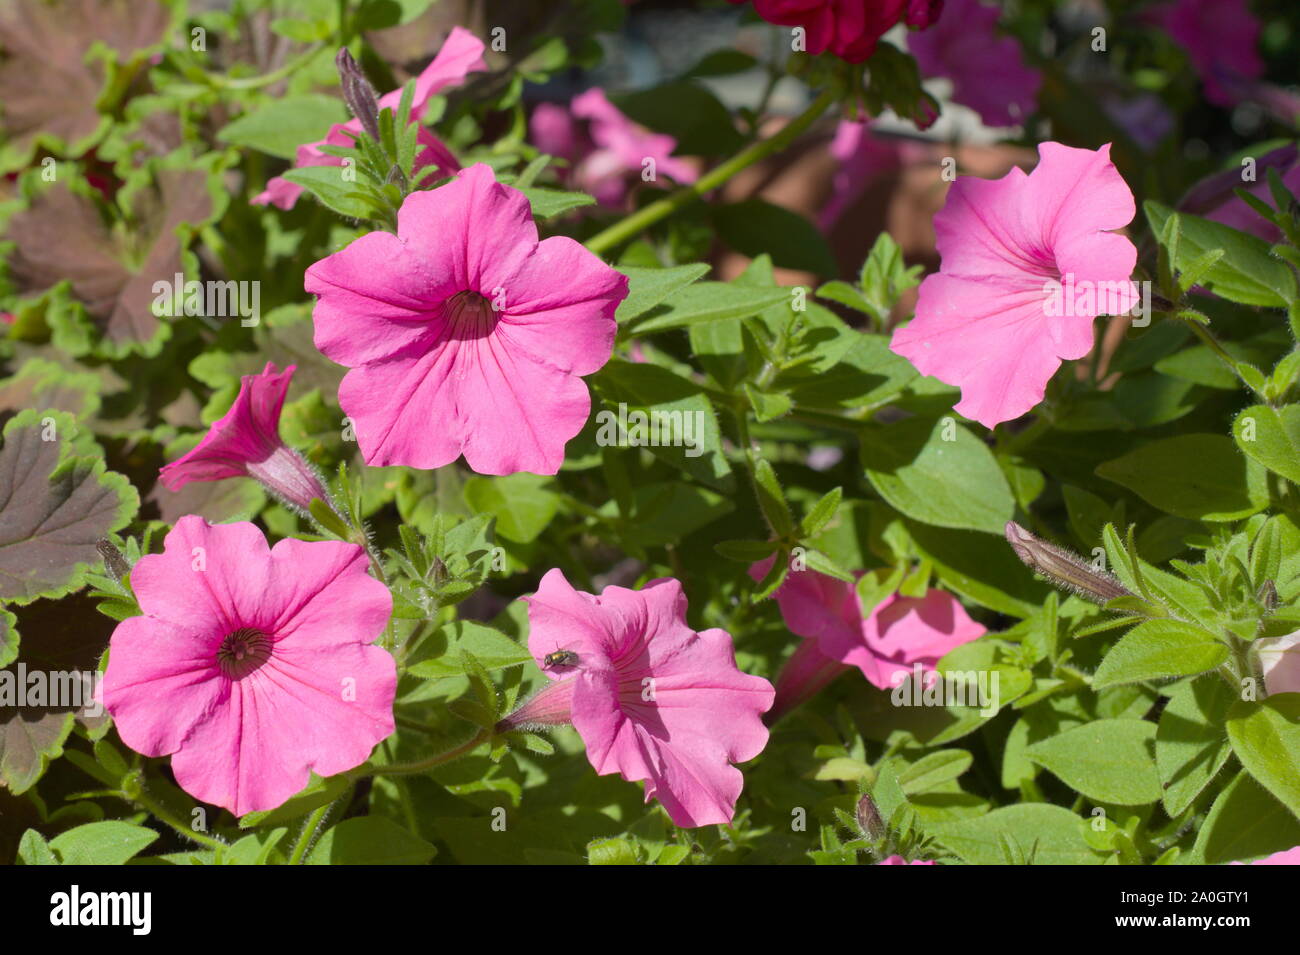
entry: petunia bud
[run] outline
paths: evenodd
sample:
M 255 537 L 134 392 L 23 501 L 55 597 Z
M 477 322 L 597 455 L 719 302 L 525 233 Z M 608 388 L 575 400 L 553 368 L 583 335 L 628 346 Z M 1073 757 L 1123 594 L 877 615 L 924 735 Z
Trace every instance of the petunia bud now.
M 549 683 L 513 712 L 501 720 L 496 727 L 498 732 L 567 724 L 571 722 L 572 699 L 576 677 Z
M 1019 559 L 1036 572 L 1087 599 L 1102 604 L 1114 599 L 1133 595 L 1112 576 L 1091 566 L 1082 557 L 1049 543 L 1034 535 L 1013 521 L 1008 521 L 1005 527 L 1006 538 Z
M 105 537 L 96 542 L 96 548 L 105 561 L 105 567 L 110 576 L 115 580 L 119 581 L 131 572 L 131 566 L 119 550 Z
M 378 95 L 347 49 L 342 47 L 336 57 L 336 66 L 340 75 L 343 97 L 349 109 L 361 124 L 364 130 L 377 142 L 380 138 L 378 123 Z
M 859 799 L 856 806 L 856 817 L 859 827 L 866 838 L 877 841 L 884 837 L 886 830 L 878 810 L 870 796 L 864 793 Z

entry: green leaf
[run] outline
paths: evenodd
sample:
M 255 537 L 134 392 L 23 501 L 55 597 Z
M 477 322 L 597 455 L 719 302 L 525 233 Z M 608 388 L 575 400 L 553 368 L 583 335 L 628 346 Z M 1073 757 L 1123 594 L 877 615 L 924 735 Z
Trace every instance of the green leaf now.
M 275 809 L 252 812 L 240 817 L 239 824 L 242 829 L 279 825 L 299 818 L 340 798 L 351 783 L 344 774 L 323 778 L 312 772 L 309 782 L 305 788 Z
M 60 864 L 44 837 L 37 830 L 29 829 L 23 833 L 19 843 L 17 864 L 28 865 L 56 865 Z
M 764 459 L 760 458 L 755 462 L 755 479 L 758 502 L 763 513 L 776 536 L 780 538 L 786 537 L 794 530 L 794 520 L 772 465 Z
M 629 278 L 628 295 L 620 304 L 616 312 L 616 319 L 620 325 L 639 317 L 658 305 L 675 292 L 697 281 L 710 271 L 710 267 L 702 262 L 667 268 L 621 267 L 617 269 Z
M 433 845 L 403 828 L 385 817 L 372 815 L 344 820 L 325 832 L 309 854 L 305 864 L 314 865 L 425 865 L 437 854 Z
M 1233 434 L 1238 446 L 1248 456 L 1273 472 L 1294 483 L 1300 484 L 1300 405 L 1290 405 L 1277 409 L 1262 405 L 1254 405 L 1242 411 L 1233 422 Z
M 529 186 L 531 187 L 516 187 L 530 202 L 534 217 L 542 219 L 554 217 L 578 208 L 595 204 L 595 198 L 585 193 L 559 190 L 541 187 Z
M 1152 753 L 1156 726 L 1144 720 L 1124 719 L 1101 719 L 1070 729 L 1028 747 L 1026 752 L 1030 759 L 1049 770 L 1069 786 L 1093 801 L 1123 805 L 1140 805 L 1160 800 L 1162 793 L 1160 779 Z
M 699 324 L 753 316 L 775 305 L 790 301 L 790 289 L 760 287 L 718 282 L 698 282 L 680 289 L 668 296 L 657 306 L 632 323 L 630 333 L 637 336 Z
M 687 378 L 659 365 L 613 359 L 592 380 L 606 407 L 596 413 L 597 443 L 603 447 L 644 447 L 657 457 L 715 488 L 729 490 L 735 485 L 731 467 L 726 457 L 712 404 L 699 385 Z
M 1219 297 L 1241 304 L 1285 308 L 1297 295 L 1295 274 L 1287 265 L 1271 255 L 1268 244 L 1257 238 L 1222 224 L 1180 211 L 1179 215 L 1179 240 L 1173 263 L 1176 270 L 1184 272 L 1204 263 L 1203 256 L 1210 250 L 1223 248 L 1225 255 L 1206 269 L 1199 282 Z M 1154 232 L 1159 235 L 1173 210 L 1149 199 L 1144 205 L 1144 210 Z
M 521 472 L 503 477 L 490 477 L 476 476 L 466 481 L 463 492 L 466 503 L 477 512 L 495 515 L 497 532 L 506 539 L 520 543 L 529 543 L 538 537 L 554 517 L 559 507 L 559 496 L 548 488 L 553 478 Z
M 610 838 L 594 841 L 588 845 L 588 864 L 593 865 L 638 865 L 637 848 L 633 842 L 627 839 L 617 838 Z
M 448 624 L 442 631 L 446 638 L 446 648 L 438 657 L 421 659 L 408 668 L 409 674 L 424 679 L 435 679 L 464 676 L 467 670 L 460 653 L 467 650 L 484 670 L 495 670 L 523 664 L 533 659 L 528 650 L 506 634 L 474 621 L 460 620 Z
M 104 821 L 82 825 L 61 834 L 50 841 L 49 846 L 64 865 L 122 865 L 158 839 L 158 833 L 151 829 L 119 821 Z
M 1149 442 L 1121 457 L 1105 462 L 1096 468 L 1097 475 L 1129 489 L 1156 508 L 1178 516 L 1196 520 L 1231 521 L 1256 513 L 1267 504 L 1268 496 L 1264 468 L 1252 459 L 1242 458 L 1229 438 L 1212 434 L 1186 434 Z
M 275 99 L 226 125 L 216 134 L 219 140 L 236 146 L 247 147 L 284 159 L 294 159 L 299 145 L 322 140 L 333 124 L 345 122 L 348 118 L 346 109 L 341 101 L 334 97 L 317 94 L 306 94 Z
M 986 445 L 951 418 L 932 420 L 912 418 L 885 428 L 866 428 L 862 434 L 862 452 L 868 479 L 881 496 L 900 512 L 916 520 L 941 527 L 976 530 L 1001 536 L 1016 507 L 1004 474 Z
M 904 792 L 910 796 L 926 792 L 935 788 L 960 776 L 972 765 L 973 757 L 965 750 L 941 750 L 930 753 L 899 771 L 897 777 Z
M 0 470 L 5 488 L 0 505 L 0 599 L 25 604 L 39 597 L 58 597 L 80 588 L 86 571 L 102 562 L 95 542 L 126 525 L 139 507 L 138 494 L 124 476 L 105 470 L 102 455 L 89 439 L 78 438 L 74 420 L 64 412 L 27 410 L 12 418 L 5 426 L 0 451 Z
M 730 155 L 743 147 L 744 141 L 737 129 L 727 108 L 710 92 L 699 84 L 684 80 L 664 84 L 653 88 L 611 97 L 615 105 L 632 120 L 653 130 L 671 135 L 677 140 L 676 153 L 684 155 Z
M 1257 702 L 1236 700 L 1230 709 L 1226 726 L 1233 751 L 1247 771 L 1294 814 L 1300 815 L 1300 694 L 1284 692 Z
M 1230 755 L 1230 747 L 1224 735 L 1223 724 L 1235 695 L 1223 680 L 1211 676 L 1182 683 L 1172 692 L 1159 720 L 1156 738 L 1156 760 L 1164 790 L 1163 803 L 1167 813 L 1172 819 L 1184 812 L 1216 776 Z
M 1093 678 L 1093 689 L 1099 689 L 1129 683 L 1165 679 L 1202 673 L 1221 665 L 1228 657 L 1227 647 L 1211 633 L 1198 626 L 1171 619 L 1143 621 L 1127 633 L 1106 655 Z
M 1300 844 L 1300 820 L 1243 770 L 1220 792 L 1198 832 L 1194 846 L 1187 859 L 1187 863 L 1215 865 L 1247 860 L 1285 850 Z
M 374 211 L 370 205 L 357 197 L 358 182 L 344 180 L 345 167 L 330 165 L 326 166 L 300 167 L 291 169 L 283 173 L 283 178 L 302 186 L 322 204 L 333 211 L 347 218 L 363 220 L 371 218 Z
M 929 829 L 938 842 L 950 849 L 968 863 L 975 865 L 999 865 L 1007 863 L 1004 846 L 1009 843 L 1027 862 L 1039 865 L 1092 865 L 1104 863 L 1106 857 L 1090 847 L 1085 835 L 1087 823 L 1063 807 L 1042 803 L 1026 803 L 1001 808 L 980 816 L 931 825 Z
M 800 523 L 799 534 L 801 538 L 811 538 L 819 534 L 834 517 L 842 500 L 842 488 L 836 487 L 821 498 L 807 512 Z
M 833 276 L 839 269 L 833 252 L 820 231 L 806 217 L 756 197 L 742 202 L 711 207 L 712 218 L 717 234 L 734 249 L 751 258 L 766 252 L 776 266 L 811 272 L 818 276 Z

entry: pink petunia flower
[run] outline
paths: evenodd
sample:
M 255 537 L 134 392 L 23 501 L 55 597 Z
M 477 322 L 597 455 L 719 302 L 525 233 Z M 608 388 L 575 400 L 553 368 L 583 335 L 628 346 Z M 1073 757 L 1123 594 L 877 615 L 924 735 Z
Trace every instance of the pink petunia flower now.
M 936 863 L 932 860 L 922 860 L 918 859 L 910 861 L 905 861 L 900 855 L 893 855 L 875 864 L 878 865 L 935 865 Z
M 444 88 L 463 82 L 469 74 L 487 69 L 483 59 L 484 43 L 467 30 L 457 25 L 450 33 L 436 57 L 416 79 L 410 117 L 412 122 L 420 122 L 431 99 Z M 332 125 L 324 139 L 298 146 L 294 168 L 317 166 L 342 166 L 343 159 L 322 152 L 321 146 L 353 147 L 355 136 L 362 134 L 362 123 L 355 117 L 346 122 Z M 437 177 L 452 175 L 460 170 L 459 163 L 447 147 L 422 125 L 417 133 L 418 141 L 415 170 L 431 165 L 438 167 Z M 271 204 L 286 210 L 294 206 L 303 190 L 301 186 L 279 176 L 268 181 L 266 189 L 250 201 L 254 204 Z M 379 97 L 378 109 L 389 108 L 396 112 L 401 102 L 402 92 L 400 88 Z
M 895 593 L 865 614 L 858 588 L 844 581 L 810 570 L 792 571 L 775 594 L 784 621 L 792 633 L 805 638 L 782 669 L 776 684 L 776 701 L 768 718 L 770 724 L 812 697 L 852 667 L 857 667 L 871 684 L 880 689 L 892 689 L 919 664 L 928 673 L 946 653 L 985 634 L 985 628 L 971 619 L 958 601 L 948 592 L 931 588 L 923 598 L 904 597 Z M 772 566 L 772 557 L 751 567 L 750 576 L 760 581 Z
M 1257 656 L 1268 695 L 1283 693 L 1300 693 L 1300 630 L 1284 636 L 1256 640 L 1252 644 L 1252 649 Z
M 1300 865 L 1300 845 L 1291 849 L 1278 852 L 1250 863 L 1236 862 L 1229 863 L 1233 865 Z
M 1264 64 L 1257 51 L 1261 24 L 1251 12 L 1247 0 L 1175 0 L 1175 2 L 1150 11 L 1148 17 L 1168 32 L 1186 51 L 1203 84 L 1207 100 L 1219 106 L 1232 106 L 1245 97 L 1253 84 L 1264 72 Z
M 685 622 L 687 603 L 679 581 L 656 579 L 637 591 L 610 585 L 599 596 L 576 591 L 557 568 L 545 574 L 535 595 L 527 598 L 530 624 L 529 650 L 553 682 L 503 722 L 502 729 L 572 722 L 586 745 L 588 758 L 598 775 L 618 773 L 628 781 L 645 780 L 646 801 L 657 797 L 676 825 L 687 827 L 729 823 L 743 785 L 743 775 L 732 765 L 757 757 L 769 737 L 760 715 L 772 705 L 773 689 L 766 680 L 740 672 L 735 665 L 731 636 L 718 628 L 695 633 Z
M 307 269 L 305 288 L 319 297 L 314 312 L 316 346 L 329 358 L 352 369 L 339 387 L 341 408 L 351 418 L 366 463 L 436 469 L 463 455 L 473 471 L 497 475 L 523 471 L 554 475 L 563 461 L 565 444 L 586 424 L 591 398 L 581 376 L 592 374 L 609 361 L 616 332 L 615 310 L 627 293 L 627 279 L 569 237 L 552 237 L 539 242 L 528 201 L 520 192 L 497 183 L 490 168 L 479 163 L 445 186 L 408 195 L 398 214 L 398 234 L 373 231 Z
M 119 623 L 111 639 L 109 663 L 103 679 L 103 699 L 125 744 L 146 756 L 171 756 L 175 780 L 191 795 L 239 814 L 272 809 L 303 789 L 312 770 L 324 778 L 353 768 L 366 760 L 376 744 L 394 732 L 392 705 L 397 684 L 393 656 L 371 643 L 381 634 L 392 610 L 388 589 L 367 573 L 368 561 L 361 547 L 346 542 L 283 540 L 269 549 L 260 529 L 248 522 L 211 526 L 196 515 L 181 517 L 166 538 L 164 553 L 142 557 L 131 572 L 131 583 L 144 614 Z
M 306 512 L 313 497 L 328 502 L 329 497 L 314 469 L 298 452 L 285 445 L 279 436 L 279 421 L 283 404 L 296 366 L 291 365 L 277 373 L 275 364 L 269 361 L 261 374 L 242 376 L 239 394 L 230 410 L 213 424 L 197 446 L 179 459 L 164 466 L 160 472 L 159 481 L 172 492 L 178 491 L 191 481 L 212 481 L 237 477 L 253 477 L 284 502 Z
M 626 196 L 630 182 L 641 180 L 648 160 L 652 160 L 656 182 L 662 174 L 681 184 L 690 184 L 699 177 L 693 165 L 671 155 L 678 144 L 672 136 L 649 132 L 633 122 L 610 102 L 601 88 L 592 88 L 574 98 L 568 110 L 556 104 L 542 103 L 535 108 L 530 123 L 530 136 L 535 146 L 543 152 L 568 160 L 573 165 L 566 179 L 576 188 L 593 196 L 604 206 L 620 206 Z
M 961 176 L 951 187 L 944 207 L 933 219 L 942 268 L 922 281 L 914 320 L 895 332 L 890 347 L 926 374 L 962 388 L 962 398 L 954 410 L 989 427 L 1022 416 L 1043 398 L 1046 385 L 1063 360 L 1081 358 L 1093 348 L 1093 319 L 1100 315 L 1118 315 L 1133 309 L 1139 297 L 1130 277 L 1138 255 L 1132 241 L 1111 231 L 1128 225 L 1135 213 L 1134 196 L 1109 159 L 1109 144 L 1093 152 L 1050 142 L 1039 145 L 1040 162 L 1030 175 L 1017 168 L 996 181 Z
M 839 163 L 832 179 L 830 196 L 818 217 L 819 224 L 823 230 L 830 230 L 843 215 L 866 191 L 877 177 L 895 171 L 901 166 L 904 152 L 910 144 L 885 140 L 873 135 L 868 122 L 841 120 L 828 151 Z
M 1022 49 L 1015 38 L 999 34 L 996 29 L 1000 11 L 977 0 L 946 0 L 945 14 L 933 29 L 908 35 L 908 48 L 916 59 L 922 75 L 927 77 L 944 76 L 952 80 L 954 101 L 974 109 L 988 126 L 1010 126 L 1022 122 L 1034 110 L 1042 73 L 1025 65 Z
M 937 20 L 944 5 L 944 0 L 754 0 L 755 11 L 765 20 L 773 24 L 803 28 L 806 32 L 806 51 L 812 55 L 829 51 L 847 61 L 856 63 L 865 62 L 874 52 L 879 38 L 901 21 L 914 28 L 925 29 Z M 746 0 L 729 0 L 733 3 L 742 3 Z

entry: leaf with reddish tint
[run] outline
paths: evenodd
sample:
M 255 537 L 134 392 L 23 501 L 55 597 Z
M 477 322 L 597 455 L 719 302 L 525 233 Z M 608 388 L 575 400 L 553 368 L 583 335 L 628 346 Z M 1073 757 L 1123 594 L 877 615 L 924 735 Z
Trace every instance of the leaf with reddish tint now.
M 59 681 L 67 693 L 77 692 L 82 698 L 80 707 L 74 707 L 72 699 L 60 700 L 56 707 L 48 695 L 38 702 L 27 696 L 27 705 L 17 707 L 17 678 L 26 674 L 28 694 L 33 689 L 29 674 L 43 672 L 48 686 L 50 674 L 94 673 L 115 625 L 113 621 L 95 612 L 93 601 L 82 594 L 58 600 L 42 600 L 18 609 L 18 623 L 25 635 L 19 663 L 0 673 L 0 679 L 8 682 L 8 688 L 0 684 L 0 764 L 0 784 L 18 794 L 30 788 L 44 772 L 47 765 L 62 754 L 64 743 L 78 718 L 93 737 L 105 727 L 108 717 L 92 707 L 91 715 L 86 712 L 88 683 L 84 680 L 74 692 L 70 681 Z M 13 701 L 5 696 L 12 691 Z
M 163 42 L 172 18 L 167 6 L 154 0 L 9 0 L 0 7 L 0 173 L 26 166 L 40 145 L 68 157 L 78 157 L 94 144 L 108 126 L 108 118 L 100 112 L 101 96 L 111 71 L 105 66 L 105 54 L 91 54 L 97 40 L 108 48 L 108 57 L 116 64 L 140 65 L 147 50 Z
M 100 408 L 101 377 L 91 371 L 77 371 L 40 357 L 30 357 L 22 364 L 17 374 L 0 380 L 0 418 L 11 412 L 18 412 L 29 409 L 52 409 L 67 412 L 76 420 L 88 423 Z
M 127 524 L 139 506 L 138 494 L 122 475 L 107 470 L 93 443 L 71 440 L 76 428 L 71 418 L 62 412 L 26 410 L 5 425 L 0 453 L 0 600 L 23 604 L 42 596 L 55 597 L 80 588 L 85 570 L 101 562 L 95 541 Z
M 220 212 L 214 158 L 198 165 L 152 164 L 125 186 L 117 199 L 131 214 L 116 216 L 91 197 L 60 182 L 41 193 L 10 220 L 4 237 L 16 244 L 10 259 L 10 278 L 20 295 L 36 295 L 63 289 L 77 312 L 88 318 L 102 338 L 106 355 L 113 357 L 132 351 L 157 352 L 165 325 L 154 312 L 156 281 L 174 283 L 176 273 L 197 274 L 197 264 L 185 248 L 191 231 L 213 219 Z M 55 343 L 77 353 L 88 351 L 90 342 L 73 341 L 79 336 L 67 326 L 77 320 L 64 314 L 57 292 L 49 320 L 55 331 Z

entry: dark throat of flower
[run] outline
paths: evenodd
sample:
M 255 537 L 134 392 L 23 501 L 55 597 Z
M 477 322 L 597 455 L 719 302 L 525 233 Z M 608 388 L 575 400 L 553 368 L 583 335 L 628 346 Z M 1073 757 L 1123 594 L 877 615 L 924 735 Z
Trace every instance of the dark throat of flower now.
M 240 628 L 225 636 L 217 652 L 217 662 L 224 675 L 235 680 L 239 680 L 255 671 L 270 659 L 272 647 L 272 641 L 266 634 L 254 628 Z
M 457 293 L 447 300 L 444 306 L 448 329 L 448 337 L 458 340 L 469 340 L 487 337 L 496 326 L 498 315 L 491 300 L 477 291 L 467 290 Z

